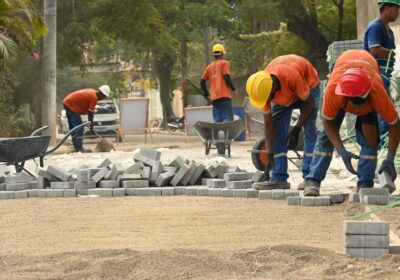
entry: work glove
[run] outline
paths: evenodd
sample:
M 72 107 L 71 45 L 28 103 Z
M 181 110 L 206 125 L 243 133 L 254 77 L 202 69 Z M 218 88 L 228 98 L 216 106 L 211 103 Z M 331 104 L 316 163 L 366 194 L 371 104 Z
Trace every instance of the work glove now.
M 348 151 L 342 146 L 342 147 L 337 148 L 337 151 L 340 156 L 341 156 L 344 163 L 348 171 L 353 174 L 357 175 L 357 173 L 354 169 L 351 162 L 351 159 L 359 159 L 359 156 L 356 155 Z
M 394 162 L 395 154 L 391 152 L 388 152 L 387 155 L 386 159 L 383 161 L 381 166 L 378 172 L 380 174 L 385 171 L 389 174 L 393 182 L 394 182 L 397 176 L 397 173 L 395 169 Z
M 298 144 L 299 134 L 301 130 L 301 127 L 294 126 L 290 131 L 287 136 L 286 139 L 286 145 L 288 150 L 294 150 L 296 149 Z
M 269 153 L 267 154 L 268 160 L 268 164 L 265 165 L 264 174 L 264 176 L 263 177 L 265 181 L 269 181 L 270 177 L 269 174 L 271 170 L 275 168 L 274 156 L 273 153 Z

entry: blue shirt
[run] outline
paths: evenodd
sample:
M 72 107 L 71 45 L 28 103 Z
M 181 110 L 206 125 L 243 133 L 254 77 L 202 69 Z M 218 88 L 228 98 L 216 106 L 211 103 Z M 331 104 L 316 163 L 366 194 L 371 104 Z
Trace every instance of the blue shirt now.
M 377 18 L 369 24 L 365 31 L 364 38 L 364 50 L 369 52 L 371 48 L 380 46 L 390 50 L 395 48 L 395 44 L 393 31 L 389 27 L 386 29 L 381 19 Z M 388 60 L 383 58 L 376 58 L 376 59 L 381 71 L 386 69 Z M 388 69 L 388 73 L 392 73 L 394 62 L 394 53 L 392 53 L 390 59 L 389 67 Z

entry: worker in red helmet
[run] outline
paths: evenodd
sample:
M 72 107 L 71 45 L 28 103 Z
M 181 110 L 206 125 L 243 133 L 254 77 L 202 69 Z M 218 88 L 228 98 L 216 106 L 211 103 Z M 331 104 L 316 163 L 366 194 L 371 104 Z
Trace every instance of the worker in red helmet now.
M 389 173 L 393 181 L 397 178 L 394 163 L 394 159 L 400 139 L 400 124 L 397 112 L 390 98 L 386 93 L 376 60 L 368 52 L 361 50 L 351 50 L 345 52 L 338 58 L 326 88 L 322 110 L 323 123 L 324 129 L 319 133 L 315 147 L 310 172 L 306 179 L 304 196 L 318 196 L 321 182 L 325 177 L 331 161 L 334 148 L 341 157 L 348 171 L 358 176 L 357 189 L 364 188 L 372 188 L 374 184 L 375 171 L 377 164 L 377 155 L 379 140 L 379 128 L 377 114 L 379 113 L 389 125 L 389 144 L 386 158 L 383 162 L 378 172 L 381 173 L 385 171 Z M 339 135 L 339 130 L 346 112 L 357 116 L 355 128 L 357 142 L 361 147 L 359 156 L 347 151 Z M 352 165 L 351 159 L 359 159 L 357 172 Z

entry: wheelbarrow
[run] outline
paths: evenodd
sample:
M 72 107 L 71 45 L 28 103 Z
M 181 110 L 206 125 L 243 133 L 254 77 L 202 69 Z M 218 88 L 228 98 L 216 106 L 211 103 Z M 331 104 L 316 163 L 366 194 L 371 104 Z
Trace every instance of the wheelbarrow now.
M 58 149 L 74 131 L 86 125 L 90 124 L 90 122 L 85 122 L 69 131 L 56 145 L 47 151 L 51 136 L 39 136 L 38 134 L 49 128 L 46 126 L 42 127 L 36 130 L 28 137 L 11 138 L 3 140 L 0 140 L 0 162 L 4 163 L 7 165 L 14 165 L 17 173 L 21 172 L 23 170 L 33 176 L 31 173 L 24 168 L 25 161 L 33 159 L 39 157 L 40 161 L 40 167 L 44 167 L 44 157 L 49 154 L 50 154 Z
M 264 171 L 265 167 L 268 163 L 268 158 L 266 150 L 265 139 L 266 138 L 262 137 L 257 140 L 253 146 L 252 150 L 247 151 L 250 152 L 253 165 L 255 166 L 257 170 Z M 302 166 L 295 162 L 299 160 L 301 161 L 304 158 L 298 152 L 298 150 L 303 150 L 304 145 L 303 140 L 303 129 L 299 136 L 299 142 L 297 148 L 293 151 L 296 155 L 296 157 L 288 157 L 288 160 L 292 163 L 298 168 L 300 169 L 300 166 Z M 254 121 L 259 131 L 264 131 L 264 122 L 253 118 L 250 120 Z
M 195 123 L 193 127 L 197 133 L 200 137 L 205 146 L 205 154 L 208 155 L 211 149 L 217 149 L 219 154 L 224 155 L 227 149 L 229 158 L 231 155 L 231 150 L 230 145 L 233 139 L 239 136 L 245 129 L 245 127 L 242 120 L 235 120 L 235 121 L 220 123 L 215 123 L 205 122 L 199 121 Z

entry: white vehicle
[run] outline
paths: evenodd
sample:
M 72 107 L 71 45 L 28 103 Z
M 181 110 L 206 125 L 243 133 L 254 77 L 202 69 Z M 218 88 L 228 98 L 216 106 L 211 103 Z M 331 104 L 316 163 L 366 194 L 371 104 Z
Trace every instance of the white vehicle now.
M 110 134 L 114 135 L 117 134 L 119 115 L 119 111 L 117 106 L 115 100 L 101 100 L 97 102 L 96 108 L 94 114 L 94 129 L 97 133 L 106 134 Z M 65 133 L 68 129 L 68 122 L 65 110 L 63 109 L 60 116 L 60 132 Z M 87 122 L 87 114 L 81 116 L 83 122 Z M 84 134 L 90 134 L 89 128 L 85 127 Z

